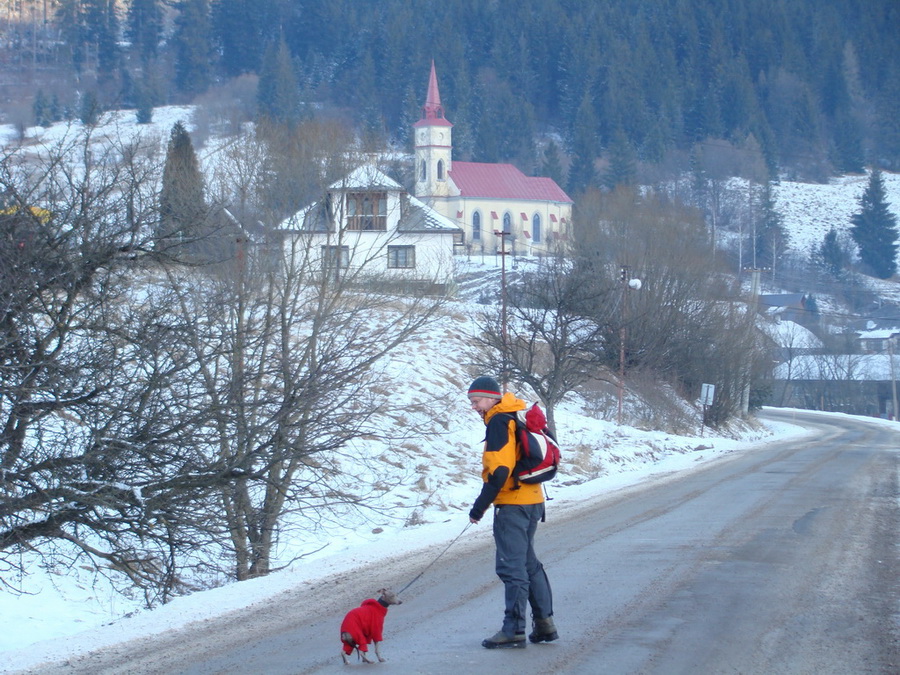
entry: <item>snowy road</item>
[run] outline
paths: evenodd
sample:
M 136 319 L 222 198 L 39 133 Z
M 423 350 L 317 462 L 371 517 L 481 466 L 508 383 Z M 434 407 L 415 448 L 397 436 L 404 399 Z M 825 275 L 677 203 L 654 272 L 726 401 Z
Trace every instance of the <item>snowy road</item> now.
M 768 444 L 706 464 L 700 469 L 618 492 L 564 517 L 549 510 L 549 520 L 539 528 L 537 545 L 553 584 L 560 641 L 519 650 L 484 651 L 479 642 L 500 627 L 502 590 L 493 573 L 493 553 L 486 521 L 473 536 L 465 536 L 403 594 L 404 604 L 390 609 L 386 620 L 385 664 L 342 666 L 339 656 L 338 627 L 344 612 L 360 602 L 359 588 L 402 587 L 433 560 L 443 546 L 288 592 L 276 602 L 166 636 L 130 643 L 34 673 L 103 673 L 278 674 L 355 672 L 452 674 L 495 673 L 814 673 L 900 673 L 900 584 L 897 431 L 862 421 L 769 411 L 771 418 L 790 419 L 819 430 L 814 437 Z

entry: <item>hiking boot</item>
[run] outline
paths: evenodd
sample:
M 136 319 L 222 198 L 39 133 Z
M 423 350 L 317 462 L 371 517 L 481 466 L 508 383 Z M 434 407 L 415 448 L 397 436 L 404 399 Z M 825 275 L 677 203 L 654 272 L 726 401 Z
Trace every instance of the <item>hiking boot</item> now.
M 552 617 L 548 617 L 541 619 L 534 619 L 533 631 L 528 635 L 529 639 L 532 643 L 547 642 L 555 641 L 559 637 Z
M 526 648 L 525 633 L 518 633 L 512 636 L 505 633 L 501 630 L 491 637 L 482 641 L 482 646 L 488 649 L 503 648 Z

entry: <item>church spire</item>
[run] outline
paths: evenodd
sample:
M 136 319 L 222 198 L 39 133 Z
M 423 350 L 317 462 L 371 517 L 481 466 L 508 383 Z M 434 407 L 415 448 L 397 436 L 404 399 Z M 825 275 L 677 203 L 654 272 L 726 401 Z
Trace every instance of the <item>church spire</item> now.
M 432 58 L 428 90 L 425 104 L 422 109 L 422 120 L 429 120 L 444 119 L 444 111 L 441 104 L 434 62 Z

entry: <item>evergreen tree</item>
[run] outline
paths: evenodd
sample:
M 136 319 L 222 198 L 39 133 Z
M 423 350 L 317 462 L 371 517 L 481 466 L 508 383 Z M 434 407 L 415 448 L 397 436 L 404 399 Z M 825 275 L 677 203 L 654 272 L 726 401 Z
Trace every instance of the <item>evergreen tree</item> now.
M 265 31 L 278 30 L 279 24 L 272 21 L 272 0 L 216 0 L 212 6 L 213 20 L 213 32 L 221 50 L 222 64 L 227 74 L 233 76 L 253 72 L 258 72 L 265 43 Z
M 818 251 L 818 262 L 828 275 L 840 280 L 845 275 L 845 269 L 849 266 L 850 258 L 849 253 L 839 240 L 835 229 L 831 228 L 829 232 L 826 234 Z
M 898 247 L 897 217 L 889 211 L 881 172 L 877 168 L 872 170 L 868 185 L 860 200 L 861 211 L 851 217 L 851 234 L 859 249 L 860 258 L 864 267 L 876 277 L 886 279 L 894 275 L 897 271 L 896 259 Z
M 52 114 L 50 108 L 50 103 L 46 97 L 42 89 L 38 89 L 33 104 L 33 114 L 35 124 L 45 127 L 49 127 L 52 123 Z
M 60 34 L 68 52 L 69 57 L 76 72 L 80 73 L 85 66 L 86 54 L 86 31 L 84 17 L 85 13 L 80 0 L 60 0 L 56 16 L 57 23 L 60 28 Z
M 136 119 L 139 124 L 148 124 L 152 121 L 153 111 L 153 101 L 152 86 L 145 81 L 136 85 L 135 89 L 136 107 Z
M 102 109 L 95 92 L 89 89 L 81 98 L 79 109 L 79 119 L 85 125 L 89 126 L 97 124 L 101 113 Z
M 786 235 L 783 226 L 783 218 L 776 208 L 773 194 L 771 181 L 764 181 L 760 197 L 759 210 L 759 217 L 755 231 L 754 250 L 756 266 L 770 267 L 774 277 L 780 253 L 787 248 Z
M 603 177 L 604 185 L 611 191 L 620 185 L 629 185 L 634 183 L 636 176 L 635 158 L 633 149 L 624 132 L 620 129 L 614 134 L 613 141 L 609 147 L 610 155 L 608 169 Z
M 162 30 L 162 16 L 158 0 L 131 0 L 127 15 L 127 28 L 126 35 L 131 42 L 132 49 L 139 57 L 142 63 L 146 64 L 156 58 Z
M 576 114 L 571 151 L 573 158 L 569 171 L 567 188 L 570 194 L 577 194 L 596 182 L 596 176 L 594 161 L 598 153 L 597 121 L 596 114 L 589 92 L 586 92 Z
M 88 39 L 96 48 L 97 60 L 97 73 L 109 79 L 117 70 L 119 59 L 118 34 L 119 30 L 118 21 L 116 13 L 115 0 L 84 0 L 85 13 L 84 22 L 84 38 Z
M 174 44 L 175 58 L 175 85 L 181 91 L 188 94 L 199 94 L 207 89 L 211 80 L 211 68 L 210 64 L 212 56 L 210 10 L 208 0 L 182 0 L 177 6 L 179 11 L 175 21 L 175 29 L 172 40 Z
M 550 140 L 543 153 L 543 161 L 539 175 L 553 179 L 557 184 L 561 186 L 565 183 L 563 170 L 560 158 L 560 150 L 555 141 Z
M 297 80 L 288 48 L 283 36 L 276 41 L 272 41 L 266 50 L 258 84 L 257 100 L 259 116 L 275 123 L 291 125 L 296 124 L 300 118 L 300 94 Z
M 203 181 L 195 151 L 190 136 L 181 122 L 177 122 L 172 128 L 168 144 L 160 195 L 159 248 L 169 253 L 169 248 L 174 244 L 189 244 L 195 241 L 201 236 L 203 229 L 203 218 L 206 211 Z

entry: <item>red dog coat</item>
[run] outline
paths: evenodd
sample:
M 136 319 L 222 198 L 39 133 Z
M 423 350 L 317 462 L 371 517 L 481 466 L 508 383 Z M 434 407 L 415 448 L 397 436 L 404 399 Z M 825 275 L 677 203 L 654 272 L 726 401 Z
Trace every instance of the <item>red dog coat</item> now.
M 356 647 L 363 652 L 367 652 L 367 645 L 372 642 L 383 642 L 383 624 L 388 608 L 374 599 L 368 599 L 363 601 L 360 607 L 355 608 L 346 614 L 340 628 L 341 633 L 349 633 Z M 348 655 L 352 653 L 353 645 L 344 643 L 343 650 Z

